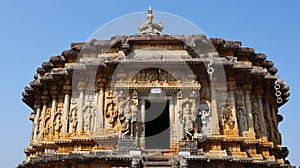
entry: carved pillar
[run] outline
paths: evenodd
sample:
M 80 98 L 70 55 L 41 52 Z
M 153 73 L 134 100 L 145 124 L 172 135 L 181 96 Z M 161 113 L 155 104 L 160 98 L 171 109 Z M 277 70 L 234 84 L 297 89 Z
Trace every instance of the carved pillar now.
M 213 86 L 215 82 L 212 81 L 211 92 L 211 103 L 212 119 L 212 134 L 217 135 L 221 134 L 220 133 L 219 122 L 219 118 L 217 109 L 216 90 L 216 86 Z
M 269 138 L 273 140 L 274 138 L 274 133 L 272 125 L 272 117 L 270 109 L 270 103 L 271 97 L 269 91 L 265 91 L 264 102 L 264 111 L 266 120 L 267 130 Z
M 42 102 L 43 102 L 41 114 L 40 121 L 41 119 L 40 124 L 40 133 L 38 139 L 40 140 L 44 138 L 43 136 L 44 132 L 42 131 L 44 131 L 45 123 L 45 118 L 47 106 L 47 102 L 48 100 L 44 98 L 47 96 L 42 96 Z
M 277 103 L 278 102 L 274 101 L 270 104 L 270 111 L 272 120 L 271 121 L 272 126 L 273 130 L 274 140 L 272 141 L 276 144 L 281 144 L 280 140 L 281 142 L 281 140 L 278 129 L 277 113 L 278 108 L 277 110 Z
M 40 103 L 37 104 L 33 106 L 36 106 L 33 108 L 37 109 L 35 110 L 36 112 L 35 117 L 33 123 L 33 132 L 32 143 L 35 143 L 33 144 L 37 143 L 38 137 L 40 127 L 39 123 L 40 125 L 40 120 L 39 122 L 40 118 L 41 108 Z
M 181 101 L 182 97 L 181 96 L 180 98 L 181 94 L 177 94 L 181 92 L 182 91 L 180 91 L 177 93 L 176 98 L 175 113 L 175 124 L 178 125 L 179 125 L 180 121 L 180 116 L 181 108 L 180 110 L 181 106 Z
M 104 111 L 104 90 L 103 85 L 99 85 L 98 101 L 98 108 L 99 110 L 97 118 L 98 122 L 98 124 L 96 124 L 100 127 L 98 128 L 104 128 L 104 115 L 103 117 Z
M 72 86 L 65 86 L 64 89 L 65 95 L 64 99 L 63 112 L 64 110 L 62 122 L 63 123 L 62 128 L 62 130 L 63 134 L 68 133 L 69 117 L 70 100 L 71 87 Z
M 173 100 L 174 102 L 173 96 L 169 101 L 170 105 L 169 103 L 170 110 L 169 108 L 170 118 L 170 126 L 173 126 L 175 123 L 175 113 L 174 108 L 174 104 Z
M 146 139 L 145 134 L 145 121 L 146 123 L 145 118 L 145 100 L 141 100 L 141 124 L 142 122 L 141 127 L 141 132 L 136 133 L 142 136 L 140 136 L 141 138 L 140 143 L 140 147 L 143 148 L 145 147 L 145 137 Z
M 177 96 L 176 112 L 175 115 L 175 122 L 176 124 L 174 129 L 178 130 L 178 140 L 183 138 L 184 136 L 183 119 L 182 102 L 183 97 L 182 96 L 182 92 L 180 91 L 178 91 Z
M 85 83 L 83 82 L 79 82 L 78 86 L 79 92 L 78 108 L 78 127 L 79 129 L 77 130 L 82 131 L 84 131 L 84 122 L 83 124 L 84 120 L 83 115 L 84 97 L 84 87 Z
M 51 126 L 50 133 L 50 137 L 48 138 L 52 139 L 52 137 L 54 134 L 54 126 L 53 126 L 55 114 L 57 106 L 57 102 L 58 96 L 57 86 L 55 85 L 53 85 L 51 92 L 52 99 L 51 112 L 50 124 Z
M 267 136 L 267 131 L 265 119 L 264 114 L 264 112 L 262 100 L 263 90 L 256 90 L 257 98 L 258 108 L 260 120 L 261 134 L 260 136 Z
M 244 88 L 245 100 L 246 109 L 247 115 L 248 126 L 249 130 L 248 137 L 255 138 L 253 119 L 252 111 L 251 106 L 251 99 L 250 95 L 251 91 L 251 85 L 244 85 L 243 88 Z
M 136 122 L 141 120 L 138 120 L 137 116 L 138 114 L 138 93 L 135 89 L 132 94 L 132 119 L 131 123 L 132 121 L 131 125 L 132 129 L 131 127 L 132 132 L 131 130 L 131 135 L 132 137 L 136 137 L 136 138 L 138 137 L 137 133 L 138 129 L 138 125 L 137 123 L 139 122 Z
M 228 86 L 228 100 L 231 104 L 233 106 L 232 110 L 232 114 L 234 118 L 235 122 L 234 125 L 235 129 L 238 129 L 238 125 L 237 118 L 236 110 L 235 106 L 236 108 L 235 97 L 234 92 L 236 88 L 235 85 L 235 81 L 229 81 L 227 82 Z
M 141 120 L 143 124 L 145 121 L 145 100 L 142 100 L 141 103 Z

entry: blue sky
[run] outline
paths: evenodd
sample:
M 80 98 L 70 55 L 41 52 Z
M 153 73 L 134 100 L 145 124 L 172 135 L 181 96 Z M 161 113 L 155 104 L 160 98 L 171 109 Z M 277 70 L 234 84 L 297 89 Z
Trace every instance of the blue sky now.
M 0 63 L 1 85 L 1 95 L 0 99 L 1 107 L 0 129 L 1 133 L 0 146 L 0 167 L 14 167 L 24 159 L 23 149 L 28 146 L 31 130 L 31 123 L 28 119 L 28 115 L 33 111 L 21 102 L 21 94 L 24 88 L 32 80 L 37 68 L 44 62 L 49 60 L 50 56 L 58 55 L 64 50 L 70 48 L 70 43 L 86 41 L 91 34 L 101 26 L 115 18 L 132 13 L 146 11 L 151 4 L 153 10 L 172 13 L 188 19 L 199 27 L 210 37 L 220 37 L 229 40 L 239 40 L 243 42 L 243 46 L 253 47 L 256 51 L 265 53 L 270 60 L 274 61 L 281 79 L 285 79 L 291 88 L 290 102 L 280 108 L 279 113 L 283 115 L 284 121 L 280 123 L 280 129 L 283 139 L 283 146 L 288 146 L 290 151 L 289 159 L 293 165 L 300 166 L 300 135 L 299 126 L 300 114 L 298 106 L 300 102 L 300 75 L 299 71 L 300 59 L 299 53 L 300 27 L 300 1 L 295 0 L 287 1 L 244 1 L 243 5 L 241 1 L 235 0 L 228 1 L 218 0 L 205 1 L 187 0 L 183 1 L 169 0 L 113 0 L 105 1 L 93 0 L 87 1 L 69 0 L 61 1 L 57 0 L 41 1 L 1 0 L 0 5 L 0 43 L 1 59 Z M 141 21 L 137 20 L 136 25 Z

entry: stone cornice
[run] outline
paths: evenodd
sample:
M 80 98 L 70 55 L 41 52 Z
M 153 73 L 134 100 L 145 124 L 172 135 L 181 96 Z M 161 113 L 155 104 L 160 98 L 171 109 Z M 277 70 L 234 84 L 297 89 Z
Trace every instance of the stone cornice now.
M 197 49 L 199 44 L 193 44 L 196 39 L 202 40 L 200 45 L 212 45 L 218 52 L 221 58 L 213 58 L 221 61 L 214 61 L 221 63 L 220 66 L 224 66 L 231 67 L 237 71 L 254 76 L 259 76 L 263 78 L 260 80 L 269 80 L 274 81 L 278 78 L 277 73 L 278 69 L 274 65 L 273 61 L 266 60 L 266 55 L 262 53 L 255 53 L 254 48 L 242 47 L 241 41 L 229 41 L 219 38 L 212 38 L 208 39 L 205 35 L 202 34 L 198 35 L 156 35 L 152 36 L 144 35 L 122 36 L 115 36 L 108 40 L 93 40 L 87 43 L 71 43 L 71 49 L 63 51 L 61 55 L 51 57 L 49 61 L 42 64 L 42 68 L 37 68 L 37 74 L 34 81 L 29 84 L 33 88 L 34 92 L 38 92 L 42 87 L 46 88 L 54 82 L 60 80 L 65 80 L 66 77 L 71 80 L 71 76 L 76 65 L 76 70 L 81 70 L 76 64 L 79 54 L 87 51 L 87 49 L 91 49 L 95 52 L 102 48 L 101 52 L 104 52 L 111 47 L 113 48 L 117 55 L 117 59 L 104 56 L 101 58 L 95 58 L 93 59 L 98 60 L 85 65 L 81 68 L 88 68 L 85 66 L 91 66 L 96 63 L 99 66 L 112 66 L 121 62 L 124 63 L 124 55 L 118 58 L 117 50 L 122 50 L 122 44 L 124 43 L 128 44 L 130 48 L 137 42 L 150 43 L 157 42 L 171 45 L 176 44 L 184 46 L 184 44 L 188 46 L 192 45 L 188 51 L 191 55 L 193 48 Z M 33 108 L 35 98 L 32 91 L 25 90 L 22 94 L 24 102 L 28 105 Z M 198 58 L 193 56 L 193 58 L 181 58 L 183 63 L 192 64 L 200 64 L 207 63 L 207 61 L 201 57 Z M 283 102 L 277 106 L 283 105 L 288 99 L 290 93 L 288 92 L 289 88 L 284 82 L 280 82 L 283 100 Z M 178 64 L 178 61 L 168 60 L 164 61 L 160 60 L 158 61 L 170 64 Z M 146 64 L 150 63 L 148 60 Z

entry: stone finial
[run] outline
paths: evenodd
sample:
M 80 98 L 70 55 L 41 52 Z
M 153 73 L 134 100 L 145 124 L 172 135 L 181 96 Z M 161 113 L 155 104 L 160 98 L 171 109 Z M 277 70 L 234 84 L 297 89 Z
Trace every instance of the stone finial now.
M 153 12 L 151 8 L 151 5 L 148 10 L 148 16 L 147 14 L 148 23 L 152 23 L 153 19 Z
M 153 17 L 154 19 L 153 12 L 151 6 L 150 6 L 148 10 L 147 21 L 148 22 L 142 23 L 140 24 L 138 28 L 139 34 L 140 35 L 161 35 L 162 33 L 163 26 L 162 23 L 159 23 L 153 22 Z

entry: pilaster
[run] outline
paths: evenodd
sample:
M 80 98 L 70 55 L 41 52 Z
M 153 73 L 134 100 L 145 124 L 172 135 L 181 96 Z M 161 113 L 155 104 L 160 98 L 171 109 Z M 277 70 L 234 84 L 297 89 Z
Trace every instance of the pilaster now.
M 272 117 L 270 107 L 270 102 L 271 98 L 270 95 L 271 93 L 267 90 L 265 90 L 265 93 L 263 98 L 264 100 L 264 112 L 266 120 L 267 130 L 268 136 L 272 141 L 274 138 L 274 133 L 272 123 Z
M 46 90 L 44 90 L 43 93 L 41 100 L 42 98 L 42 108 L 40 120 L 40 130 L 39 136 L 38 138 L 40 142 L 44 137 L 45 120 L 47 107 L 48 100 L 49 102 L 48 91 Z
M 35 144 L 38 142 L 38 137 L 40 133 L 40 123 L 39 119 L 40 121 L 41 111 L 41 106 L 39 102 L 37 102 L 37 104 L 33 107 L 37 110 L 35 110 L 36 112 L 33 124 L 33 132 L 32 143 Z
M 217 100 L 216 95 L 217 97 L 216 92 L 216 86 L 214 81 L 210 81 L 212 82 L 211 85 L 211 103 L 212 119 L 212 134 L 215 135 L 220 135 L 219 120 L 219 118 L 217 108 L 217 102 L 216 102 Z
M 264 115 L 263 102 L 262 104 L 263 91 L 262 89 L 258 89 L 257 91 L 256 89 L 256 95 L 258 106 L 260 121 L 261 134 L 258 136 L 262 137 L 267 136 L 267 131 L 265 119 Z
M 251 88 L 252 88 L 251 85 L 243 85 L 244 92 L 245 96 L 245 102 L 247 115 L 248 127 L 249 128 L 248 131 L 249 131 L 247 136 L 249 137 L 247 138 L 255 139 L 255 134 L 254 130 L 253 117 L 251 106 L 251 96 L 250 98 Z
M 84 96 L 85 82 L 79 82 L 78 85 L 79 94 L 78 107 L 78 130 L 79 132 L 83 132 L 84 130 L 84 125 L 83 121 L 84 123 L 83 112 L 84 100 Z
M 63 124 L 62 129 L 62 133 L 64 134 L 68 133 L 68 129 L 69 117 L 70 101 L 71 87 L 72 86 L 66 85 L 68 86 L 64 86 L 64 98 L 63 113 L 64 111 L 63 116 L 62 122 Z
M 103 117 L 104 111 L 104 88 L 103 84 L 99 84 L 98 99 L 98 117 L 97 115 L 98 128 L 104 128 L 104 115 Z
M 55 114 L 57 106 L 58 92 L 56 83 L 55 85 L 54 83 L 51 89 L 51 93 L 50 93 L 52 97 L 51 112 L 50 125 L 50 129 L 51 127 L 49 134 L 49 140 L 52 140 L 53 139 L 54 131 L 54 124 L 53 126 Z
M 236 133 L 235 137 L 236 136 L 238 136 L 238 124 L 236 109 L 236 105 L 234 91 L 236 90 L 236 86 L 235 81 L 229 81 L 227 82 L 228 90 L 228 100 L 230 104 L 231 104 L 233 108 L 232 109 L 232 115 L 234 119 L 234 130 L 237 130 Z

